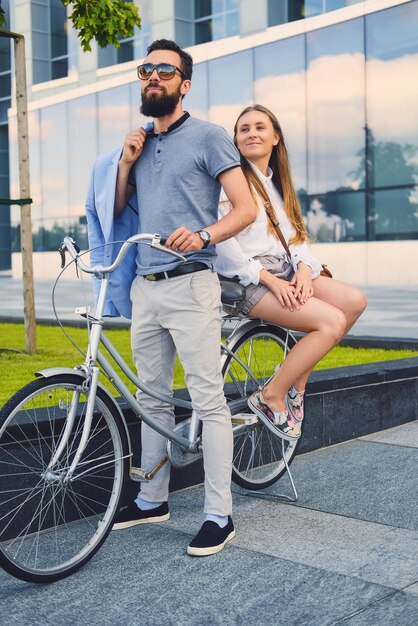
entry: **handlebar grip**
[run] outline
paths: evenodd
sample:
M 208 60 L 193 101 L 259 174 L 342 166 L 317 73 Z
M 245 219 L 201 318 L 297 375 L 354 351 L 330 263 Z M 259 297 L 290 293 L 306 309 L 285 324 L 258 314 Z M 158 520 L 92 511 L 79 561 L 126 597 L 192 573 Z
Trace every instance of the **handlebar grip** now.
M 161 245 L 165 245 L 166 241 L 167 241 L 168 237 L 160 237 L 160 243 Z

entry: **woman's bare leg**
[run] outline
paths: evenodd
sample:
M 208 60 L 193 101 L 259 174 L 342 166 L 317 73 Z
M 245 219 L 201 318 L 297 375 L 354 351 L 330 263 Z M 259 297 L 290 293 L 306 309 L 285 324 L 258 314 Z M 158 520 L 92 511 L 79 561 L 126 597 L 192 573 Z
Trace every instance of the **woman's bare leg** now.
M 291 385 L 301 381 L 306 372 L 310 372 L 314 365 L 343 337 L 348 322 L 343 312 L 338 308 L 313 296 L 298 310 L 291 311 L 284 309 L 273 294 L 269 291 L 262 299 L 250 312 L 251 317 L 258 317 L 282 326 L 307 333 L 292 349 L 287 356 L 279 371 L 263 390 L 263 396 L 270 408 L 277 412 L 283 411 L 285 407 L 285 396 Z
M 320 276 L 313 281 L 314 296 L 340 309 L 346 317 L 347 323 L 344 335 L 349 331 L 365 309 L 367 305 L 367 298 L 361 290 L 353 286 L 338 280 Z
M 363 312 L 367 305 L 367 299 L 364 293 L 359 289 L 353 286 L 338 280 L 320 276 L 313 281 L 314 293 L 315 297 L 341 310 L 344 314 L 347 321 L 345 330 L 343 336 L 346 335 Z M 303 373 L 293 384 L 298 391 L 303 391 L 312 370 L 312 368 Z

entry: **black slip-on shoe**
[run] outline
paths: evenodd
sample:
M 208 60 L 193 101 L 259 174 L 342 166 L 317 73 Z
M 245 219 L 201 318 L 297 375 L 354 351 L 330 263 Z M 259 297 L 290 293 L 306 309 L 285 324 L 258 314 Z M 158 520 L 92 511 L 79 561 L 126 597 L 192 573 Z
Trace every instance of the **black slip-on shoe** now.
M 196 537 L 192 540 L 187 549 L 187 554 L 194 556 L 206 556 L 214 554 L 221 551 L 224 547 L 226 543 L 235 537 L 234 525 L 230 516 L 228 516 L 228 523 L 223 529 L 215 521 L 205 521 L 202 526 Z
M 137 525 L 141 524 L 162 522 L 168 520 L 170 516 L 167 502 L 163 503 L 159 506 L 150 510 L 143 510 L 138 507 L 135 502 L 131 502 L 128 506 L 122 507 L 115 517 L 112 531 L 125 529 Z

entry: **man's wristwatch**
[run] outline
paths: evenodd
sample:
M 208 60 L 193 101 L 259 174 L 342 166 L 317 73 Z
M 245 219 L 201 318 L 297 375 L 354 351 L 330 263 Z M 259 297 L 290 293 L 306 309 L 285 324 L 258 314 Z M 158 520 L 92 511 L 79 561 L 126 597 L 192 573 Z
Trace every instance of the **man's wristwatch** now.
M 209 232 L 205 230 L 198 230 L 200 231 L 196 231 L 204 243 L 202 247 L 202 249 L 204 249 L 208 247 L 210 243 L 211 239 L 211 236 Z

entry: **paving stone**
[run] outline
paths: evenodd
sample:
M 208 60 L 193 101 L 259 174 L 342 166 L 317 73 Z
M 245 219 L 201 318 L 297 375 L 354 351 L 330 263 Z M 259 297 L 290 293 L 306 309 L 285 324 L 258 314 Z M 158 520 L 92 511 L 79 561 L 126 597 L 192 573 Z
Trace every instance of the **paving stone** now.
M 394 626 L 395 624 L 401 626 L 416 626 L 418 622 L 418 598 L 404 593 L 396 593 L 374 603 L 369 607 L 360 611 L 356 614 L 350 617 L 344 618 L 344 624 L 351 626 L 369 626 L 377 624 L 380 626 Z
M 398 589 L 402 589 L 418 580 L 418 534 L 414 531 L 392 527 L 289 505 L 267 499 L 234 494 L 234 520 L 237 530 L 237 536 L 234 545 L 279 557 L 332 572 L 346 575 Z M 171 527 L 186 531 L 199 525 L 203 498 L 203 489 L 178 492 L 171 500 L 172 517 L 169 523 Z
M 410 593 L 410 594 L 418 596 L 418 582 L 405 588 L 404 589 L 403 591 L 406 593 Z
M 161 526 L 152 525 L 127 530 L 122 533 L 113 533 L 96 557 L 74 576 L 49 586 L 35 586 L 16 581 L 0 572 L 0 613 L 7 616 L 7 624 L 38 626 L 63 624 L 112 626 L 116 624 L 150 626 L 184 626 L 254 624 L 266 626 L 282 624 L 299 626 L 332 624 L 366 607 L 391 593 L 386 587 L 367 583 L 361 580 L 333 574 L 317 568 L 308 567 L 249 550 L 239 549 L 231 544 L 221 554 L 202 559 L 191 558 L 185 554 L 185 546 L 189 539 L 189 535 Z M 302 596 L 303 602 L 296 600 Z
M 355 440 L 305 454 L 297 457 L 291 467 L 299 495 L 298 505 L 306 507 L 402 528 L 418 530 L 418 483 L 416 479 L 418 467 L 418 449 L 377 443 L 366 440 Z M 284 478 L 267 491 L 273 494 L 283 489 Z
M 418 448 L 418 420 L 395 428 L 390 429 L 365 436 L 360 438 L 362 440 L 395 445 Z

